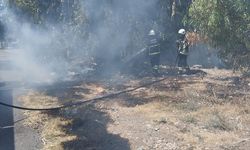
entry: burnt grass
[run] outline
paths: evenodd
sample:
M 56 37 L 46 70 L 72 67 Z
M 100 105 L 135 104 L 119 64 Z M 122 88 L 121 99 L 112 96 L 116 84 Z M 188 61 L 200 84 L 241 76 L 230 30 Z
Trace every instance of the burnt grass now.
M 113 104 L 118 103 L 120 107 L 131 108 L 135 108 L 156 102 L 170 107 L 188 113 L 196 112 L 206 106 L 207 107 L 228 104 L 238 105 L 240 106 L 250 104 L 246 98 L 246 92 L 241 91 L 250 91 L 247 79 L 236 77 L 206 77 L 207 73 L 201 70 L 194 70 L 190 76 L 177 76 L 171 73 L 164 82 L 161 82 L 134 93 L 129 93 L 123 94 L 118 97 L 114 97 L 80 106 L 68 108 L 55 112 L 44 112 L 51 118 L 61 117 L 64 120 L 70 120 L 70 123 L 65 125 L 59 125 L 61 130 L 68 136 L 71 135 L 77 137 L 72 140 L 64 141 L 60 144 L 63 149 L 69 149 L 76 150 L 80 149 L 93 150 L 125 150 L 134 149 L 135 145 L 131 146 L 131 139 L 125 137 L 118 134 L 111 133 L 108 129 L 108 125 L 115 122 L 108 112 L 115 110 Z M 45 95 L 58 98 L 58 103 L 61 104 L 86 99 L 97 96 L 131 87 L 140 85 L 149 80 L 154 80 L 155 78 L 145 76 L 141 78 L 138 82 L 134 83 L 124 82 L 115 82 L 117 81 L 121 81 L 120 78 L 110 80 L 102 79 L 94 82 L 90 81 L 76 82 L 70 82 L 60 83 L 53 85 L 36 88 L 36 90 L 45 94 Z M 226 131 L 230 132 L 234 130 L 234 126 L 229 123 L 225 115 L 215 111 L 212 114 L 211 118 L 205 123 L 191 115 L 182 116 L 181 120 L 189 126 L 195 125 L 199 127 L 203 126 L 211 132 L 220 131 Z M 199 91 L 198 97 L 190 93 L 184 94 L 186 90 L 184 87 L 188 86 L 194 89 L 196 85 L 201 83 L 205 86 L 205 89 Z M 81 86 L 89 84 L 99 85 L 105 90 L 92 94 L 96 87 Z M 163 118 L 164 124 L 168 125 L 170 123 Z M 222 84 L 217 84 L 217 81 L 224 83 Z M 159 93 L 170 93 L 164 95 Z M 181 143 L 177 146 L 183 146 Z M 139 79 L 132 79 L 137 81 Z M 178 126 L 180 125 L 174 125 L 174 127 Z M 177 93 L 183 93 L 178 95 Z
M 77 136 L 78 137 L 74 140 L 61 143 L 64 149 L 68 149 L 77 150 L 85 148 L 86 149 L 94 150 L 111 149 L 117 150 L 119 149 L 124 150 L 128 150 L 130 149 L 129 142 L 127 139 L 123 138 L 118 135 L 112 134 L 107 131 L 107 124 L 112 121 L 107 114 L 104 113 L 91 106 L 87 106 L 82 109 L 82 110 L 77 113 L 80 113 L 77 118 L 74 114 L 74 116 L 68 117 L 73 120 L 71 124 L 61 127 L 65 130 L 66 134 L 71 135 Z M 66 117 L 64 116 L 59 116 L 62 117 Z

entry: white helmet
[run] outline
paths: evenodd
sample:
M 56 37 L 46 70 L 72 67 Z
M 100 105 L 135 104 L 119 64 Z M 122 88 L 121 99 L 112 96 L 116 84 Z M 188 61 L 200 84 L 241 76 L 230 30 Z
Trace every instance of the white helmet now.
M 181 29 L 178 31 L 178 35 L 179 34 L 185 35 L 186 33 L 185 29 Z
M 150 29 L 149 35 L 151 36 L 155 35 L 155 31 L 152 29 L 151 31 Z

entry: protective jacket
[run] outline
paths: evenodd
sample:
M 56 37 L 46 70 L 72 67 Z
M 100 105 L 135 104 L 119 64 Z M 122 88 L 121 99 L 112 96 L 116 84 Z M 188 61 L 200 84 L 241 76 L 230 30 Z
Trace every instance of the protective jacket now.
M 189 45 L 187 40 L 185 39 L 183 40 L 177 40 L 176 42 L 178 50 L 178 52 L 179 54 L 188 55 L 189 51 Z
M 160 53 L 160 45 L 156 37 L 157 36 L 151 36 L 149 37 L 148 46 L 148 50 L 149 56 L 155 55 L 159 55 Z

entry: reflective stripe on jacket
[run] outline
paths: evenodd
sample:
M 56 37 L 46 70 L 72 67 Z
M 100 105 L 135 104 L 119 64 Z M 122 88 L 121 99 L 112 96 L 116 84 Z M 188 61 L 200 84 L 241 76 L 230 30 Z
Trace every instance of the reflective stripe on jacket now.
M 160 54 L 160 45 L 157 40 L 156 38 L 153 38 L 149 40 L 148 49 L 149 55 L 152 56 L 150 55 L 155 55 Z

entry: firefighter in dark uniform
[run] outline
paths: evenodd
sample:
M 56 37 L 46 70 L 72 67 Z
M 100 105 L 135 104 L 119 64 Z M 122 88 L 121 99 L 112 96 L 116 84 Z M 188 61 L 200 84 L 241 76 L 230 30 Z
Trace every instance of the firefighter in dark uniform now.
M 6 30 L 5 32 L 5 27 L 3 23 L 0 21 L 0 48 L 4 48 L 5 46 L 5 34 Z
M 187 58 L 189 51 L 189 45 L 188 41 L 186 37 L 186 33 L 185 29 L 180 29 L 178 32 L 178 36 L 179 36 L 177 41 L 176 42 L 177 46 L 177 50 L 178 56 L 177 55 L 178 63 L 178 71 L 179 69 L 178 73 L 186 73 L 190 70 L 188 65 L 187 62 Z
M 159 71 L 160 55 L 160 45 L 158 39 L 154 30 L 150 30 L 148 40 L 148 53 L 151 65 L 153 72 L 153 73 L 155 76 L 159 75 Z

